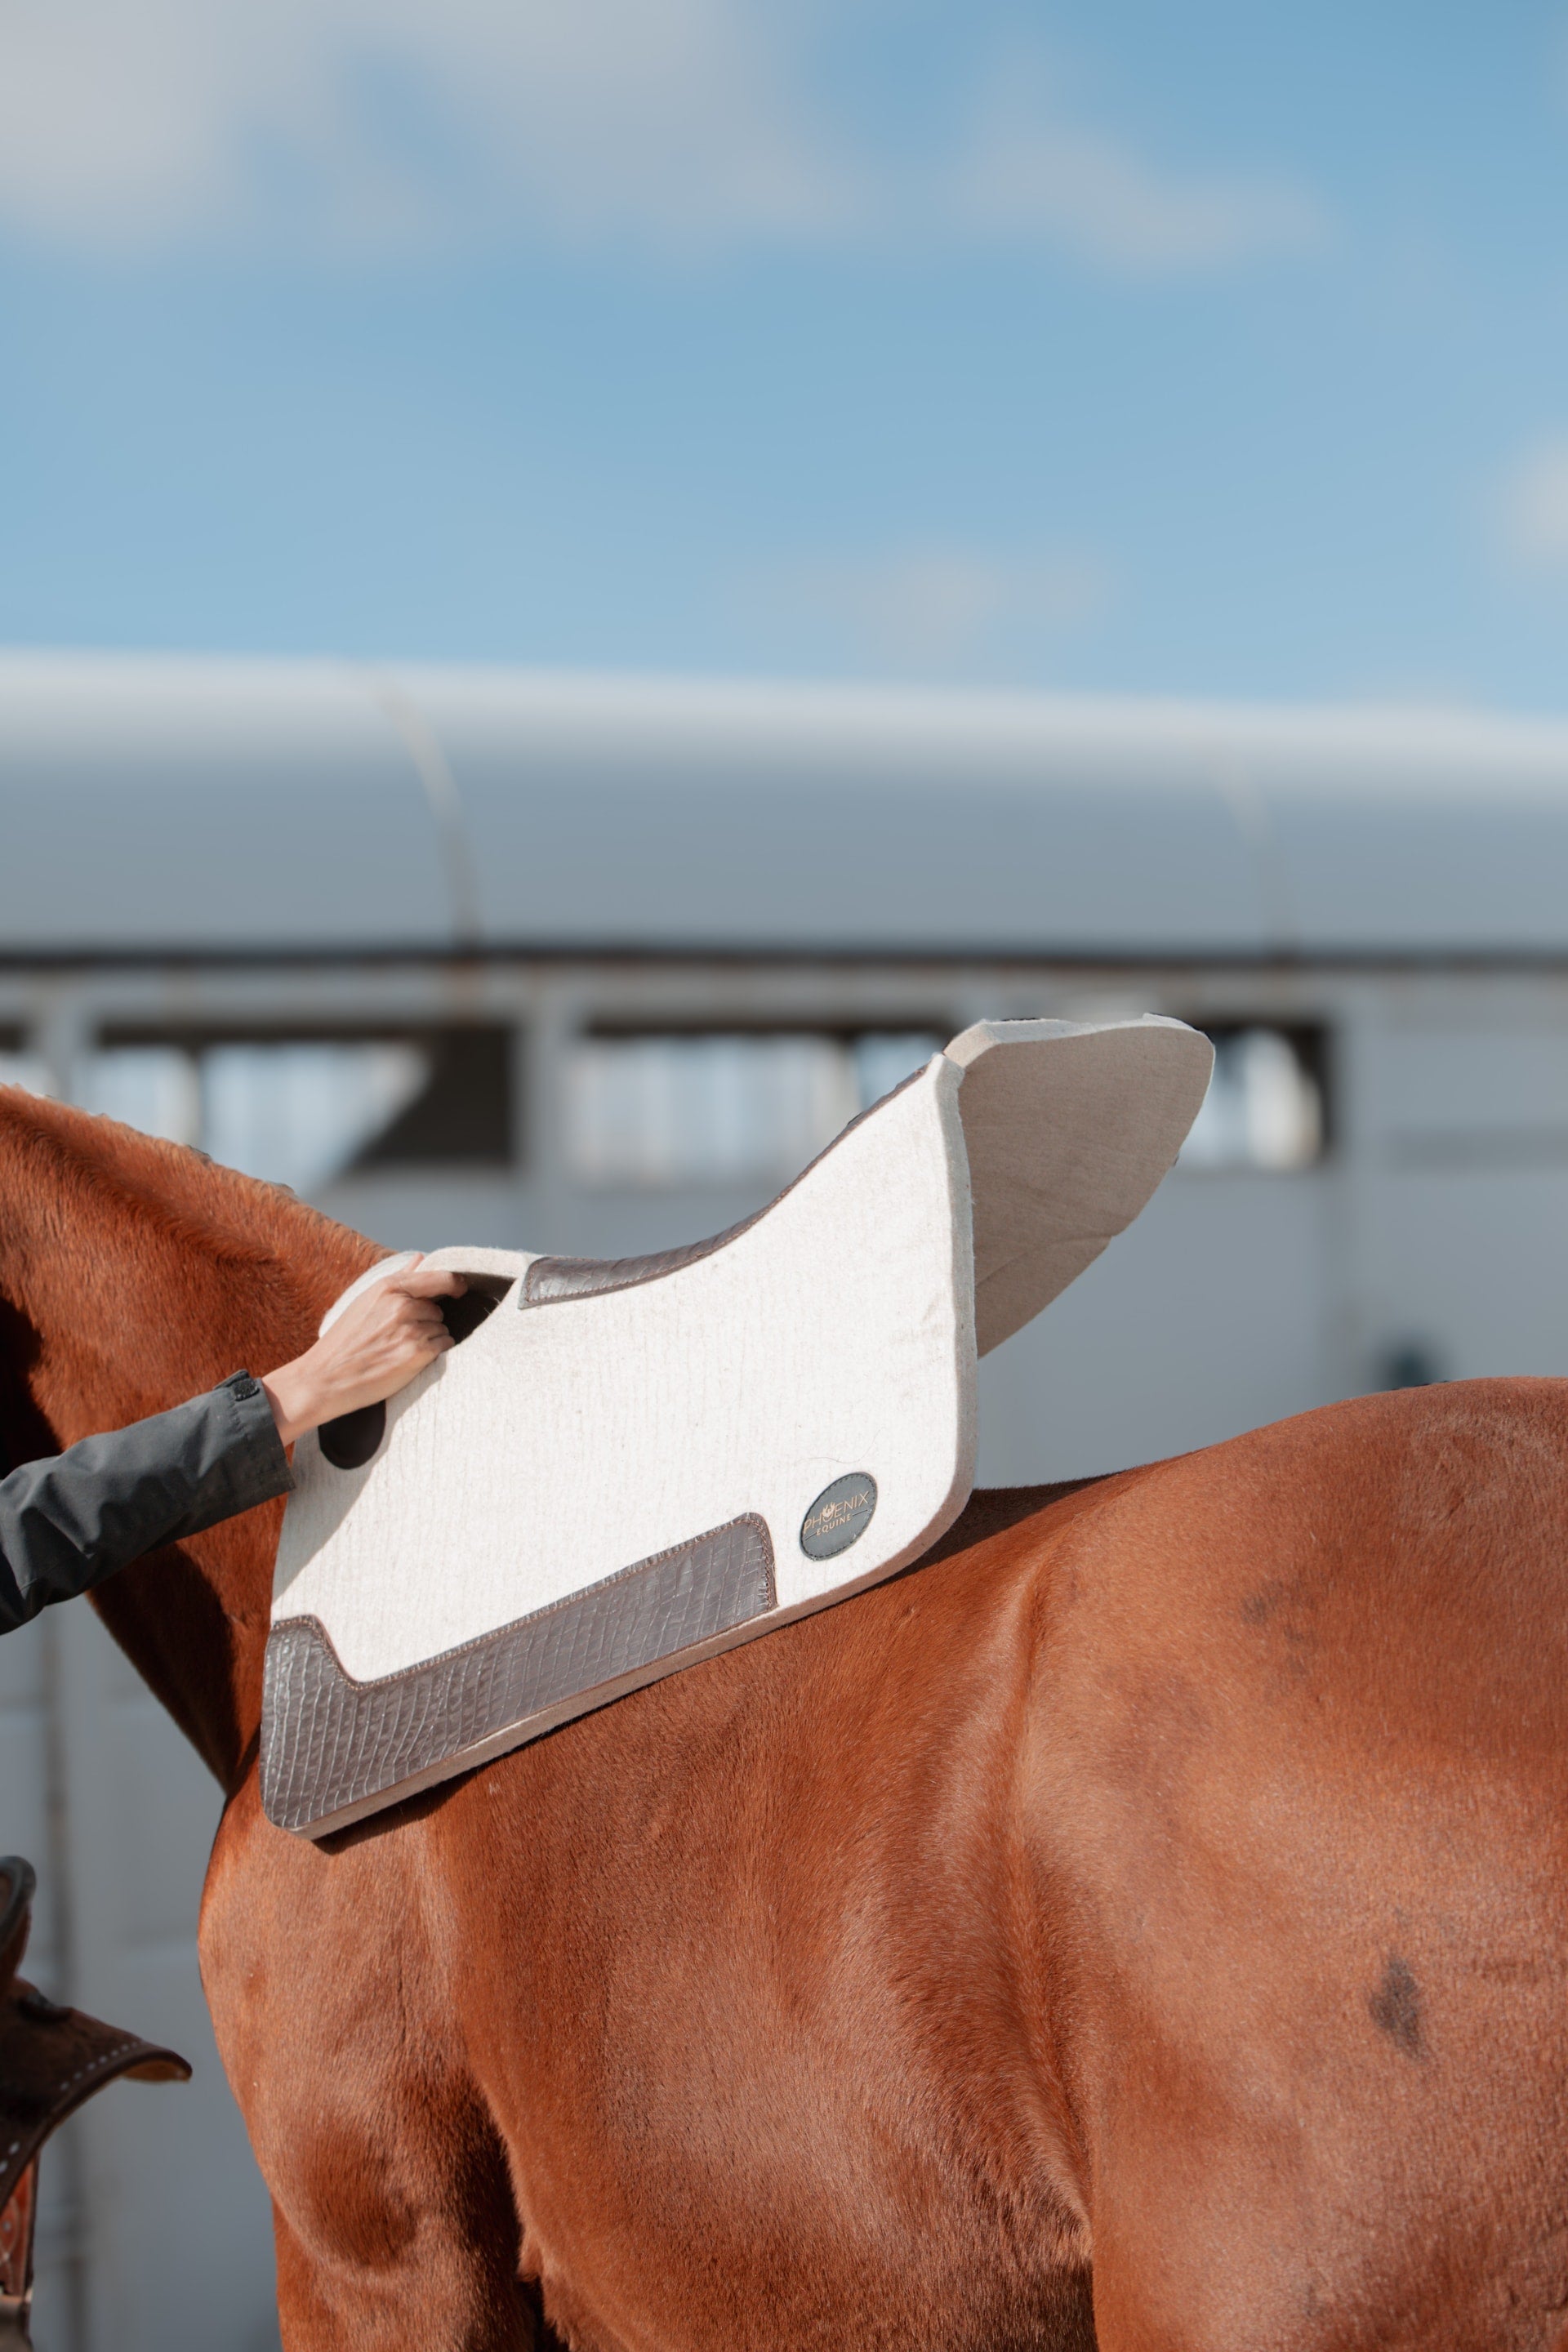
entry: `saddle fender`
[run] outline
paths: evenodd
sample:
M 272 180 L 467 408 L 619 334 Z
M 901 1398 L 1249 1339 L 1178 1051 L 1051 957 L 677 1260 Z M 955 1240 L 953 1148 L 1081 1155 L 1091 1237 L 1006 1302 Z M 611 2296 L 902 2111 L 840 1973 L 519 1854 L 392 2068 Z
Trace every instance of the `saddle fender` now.
M 28 1937 L 37 1875 L 20 1856 L 0 1856 L 0 2347 L 28 2347 L 38 2158 L 46 2142 L 61 2123 L 108 2084 L 121 2077 L 153 2081 L 189 2080 L 192 2067 L 175 2053 L 50 2000 L 16 1975 Z

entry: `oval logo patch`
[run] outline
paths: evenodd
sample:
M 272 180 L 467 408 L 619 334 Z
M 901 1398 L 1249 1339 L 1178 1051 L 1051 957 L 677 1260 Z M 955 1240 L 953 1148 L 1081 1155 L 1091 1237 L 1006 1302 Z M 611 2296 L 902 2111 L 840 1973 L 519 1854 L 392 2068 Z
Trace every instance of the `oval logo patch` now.
M 878 1492 L 876 1482 L 868 1474 L 849 1474 L 833 1482 L 814 1500 L 802 1524 L 799 1539 L 802 1550 L 814 1560 L 830 1559 L 850 1548 L 866 1530 L 877 1508 Z

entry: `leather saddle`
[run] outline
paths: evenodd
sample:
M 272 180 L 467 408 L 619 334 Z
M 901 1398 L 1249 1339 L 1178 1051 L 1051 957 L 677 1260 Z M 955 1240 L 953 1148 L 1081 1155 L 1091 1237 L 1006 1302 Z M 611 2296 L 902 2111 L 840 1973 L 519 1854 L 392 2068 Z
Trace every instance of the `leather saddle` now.
M 596 1261 L 467 1247 L 431 1254 L 468 1277 L 452 1349 L 395 1400 L 300 1440 L 278 1559 L 264 1689 L 260 1791 L 272 1822 L 313 1837 L 332 1831 L 656 1678 L 858 1591 L 921 1556 L 960 1513 L 974 1476 L 976 1360 L 1037 1315 L 1138 1214 L 1172 1163 L 1203 1100 L 1214 1058 L 1207 1040 L 1183 1024 L 1150 1015 L 1131 1022 L 982 1022 L 858 1119 L 765 1210 L 714 1238 L 645 1258 Z M 399 1257 L 374 1266 L 332 1309 L 405 1264 Z
M 32 2284 L 38 2161 L 43 2146 L 62 2122 L 106 2084 L 121 2077 L 154 2081 L 188 2080 L 192 2069 L 179 2054 L 70 2008 L 55 2003 L 16 1974 L 27 1940 L 37 1876 L 27 1861 L 0 1856 L 0 2347 L 27 2346 Z

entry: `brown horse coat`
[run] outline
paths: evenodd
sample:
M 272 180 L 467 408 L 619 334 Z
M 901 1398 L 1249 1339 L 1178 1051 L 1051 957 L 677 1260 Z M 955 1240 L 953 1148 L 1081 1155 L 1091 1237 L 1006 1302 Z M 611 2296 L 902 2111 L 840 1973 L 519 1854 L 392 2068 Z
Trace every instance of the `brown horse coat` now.
M 273 2197 L 288 2352 L 494 2351 L 561 2338 L 586 2352 L 1255 2352 L 1262 2347 L 1554 2347 L 1568 2339 L 1568 1386 L 1521 1380 L 1359 1401 L 1082 1489 L 980 1496 L 930 1561 L 856 1601 L 658 1685 L 319 1850 L 269 1828 L 257 1803 L 256 1749 L 275 1507 L 138 1565 L 101 1591 L 101 1613 L 229 1791 L 203 1906 L 203 1969 L 226 2063 Z M 0 1444 L 16 1458 L 169 1403 L 246 1361 L 260 1369 L 305 1345 L 321 1308 L 374 1253 L 282 1195 L 72 1111 L 0 1093 Z

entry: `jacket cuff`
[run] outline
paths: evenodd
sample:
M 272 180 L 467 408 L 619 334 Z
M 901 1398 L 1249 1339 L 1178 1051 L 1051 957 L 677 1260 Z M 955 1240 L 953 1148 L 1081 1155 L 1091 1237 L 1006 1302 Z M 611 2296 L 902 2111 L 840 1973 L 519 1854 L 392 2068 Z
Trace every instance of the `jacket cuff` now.
M 219 1383 L 216 1395 L 228 1397 L 237 1449 L 228 1458 L 236 1513 L 292 1490 L 293 1477 L 268 1397 L 259 1380 L 241 1370 Z

